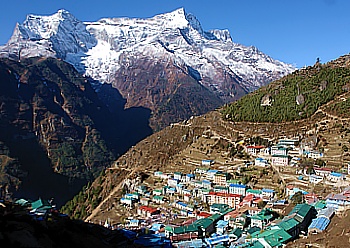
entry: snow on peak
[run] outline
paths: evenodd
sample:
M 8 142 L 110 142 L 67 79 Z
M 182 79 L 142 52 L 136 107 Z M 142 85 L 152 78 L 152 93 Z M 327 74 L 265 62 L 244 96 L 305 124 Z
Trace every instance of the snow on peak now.
M 247 47 L 234 43 L 228 30 L 216 30 L 204 31 L 199 21 L 193 14 L 187 13 L 183 7 L 171 12 L 157 15 L 150 18 L 104 18 L 96 22 L 88 22 L 84 23 L 78 20 L 71 14 L 63 9 L 50 16 L 28 15 L 26 20 L 21 24 L 17 25 L 13 35 L 7 45 L 0 49 L 0 54 L 12 53 L 16 58 L 24 56 L 53 56 L 61 58 L 75 66 L 78 70 L 95 79 L 109 83 L 113 81 L 113 73 L 123 66 L 129 66 L 128 58 L 136 58 L 145 57 L 157 61 L 173 61 L 174 64 L 185 65 L 198 74 L 202 84 L 220 91 L 220 84 L 226 84 L 217 77 L 219 71 L 225 71 L 238 75 L 247 89 L 253 90 L 294 70 L 293 66 L 274 60 L 254 47 Z

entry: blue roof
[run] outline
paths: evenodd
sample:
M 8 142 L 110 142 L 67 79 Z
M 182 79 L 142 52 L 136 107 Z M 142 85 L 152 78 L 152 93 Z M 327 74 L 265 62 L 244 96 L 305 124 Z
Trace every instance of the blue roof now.
M 218 227 L 224 227 L 228 225 L 228 221 L 220 220 L 219 220 L 216 225 Z
M 327 227 L 329 225 L 330 221 L 328 218 L 324 217 L 318 217 L 320 218 L 313 219 L 311 225 L 310 223 L 309 229 L 315 228 L 321 231 L 324 231 Z
M 171 247 L 170 242 L 171 241 L 163 238 L 159 235 L 153 234 L 148 234 L 150 235 L 146 235 L 138 236 L 137 238 L 134 242 L 135 245 L 140 245 L 143 247 Z
M 212 183 L 208 180 L 202 180 L 202 183 L 209 184 L 210 184 Z
M 219 171 L 217 170 L 208 170 L 207 173 L 217 173 Z
M 331 172 L 330 175 L 332 176 L 341 177 L 343 174 L 335 172 Z
M 219 244 L 219 243 L 229 241 L 229 236 L 227 235 L 222 235 L 218 236 L 210 238 L 206 238 L 205 241 L 208 245 L 212 245 Z
M 178 204 L 185 207 L 187 206 L 187 204 L 183 202 L 179 201 L 176 203 Z
M 194 177 L 194 174 L 187 174 L 187 177 Z
M 276 192 L 272 189 L 268 189 L 264 188 L 263 187 L 262 192 L 272 193 Z
M 242 188 L 246 188 L 246 185 L 240 184 L 230 184 L 229 187 L 233 187 Z

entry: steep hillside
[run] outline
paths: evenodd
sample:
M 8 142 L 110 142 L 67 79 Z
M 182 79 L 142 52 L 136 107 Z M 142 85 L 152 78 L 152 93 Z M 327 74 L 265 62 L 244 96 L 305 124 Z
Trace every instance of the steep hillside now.
M 56 200 L 62 204 L 81 187 L 85 180 L 90 180 L 96 177 L 102 169 L 109 166 L 116 156 L 124 152 L 132 145 L 151 133 L 148 122 L 150 112 L 146 109 L 131 109 L 124 111 L 125 100 L 115 90 L 107 86 L 100 89 L 100 97 L 92 88 L 89 78 L 83 77 L 68 63 L 55 59 L 34 58 L 23 60 L 21 63 L 6 59 L 0 60 L 0 125 L 1 129 L 0 140 L 7 149 L 3 149 L 2 155 L 11 157 L 18 161 L 19 168 L 25 172 L 20 190 L 16 194 L 29 197 L 43 193 L 46 197 L 56 196 L 65 198 Z M 80 179 L 73 186 L 69 191 L 70 180 L 75 178 Z M 16 167 L 12 167 L 15 172 L 11 175 L 16 177 Z M 3 159 L 1 165 L 5 167 L 5 159 Z M 138 130 L 130 135 L 133 129 Z
M 328 103 L 342 94 L 347 94 L 350 89 L 350 56 L 346 55 L 325 64 L 317 63 L 313 66 L 308 67 L 297 71 L 258 90 L 248 96 L 242 98 L 241 101 L 230 104 L 223 108 L 222 113 L 227 120 L 238 121 L 263 122 L 274 122 L 279 123 L 289 121 L 304 119 L 311 116 L 323 105 Z M 346 108 L 347 101 L 340 105 L 329 107 L 336 112 Z
M 5 46 L 0 47 L 0 56 L 17 60 L 25 58 L 38 56 L 59 58 L 71 64 L 80 72 L 98 81 L 92 85 L 97 92 L 102 84 L 112 84 L 127 101 L 127 107 L 144 107 L 151 110 L 150 124 L 153 130 L 157 130 L 171 123 L 186 119 L 193 115 L 203 114 L 224 104 L 238 99 L 249 92 L 254 90 L 293 71 L 293 66 L 284 63 L 273 59 L 253 46 L 249 47 L 233 42 L 229 30 L 213 30 L 205 31 L 196 17 L 181 8 L 169 13 L 161 14 L 146 19 L 132 18 L 104 18 L 98 21 L 83 23 L 66 10 L 61 10 L 50 16 L 28 15 L 25 21 L 17 24 L 12 36 Z

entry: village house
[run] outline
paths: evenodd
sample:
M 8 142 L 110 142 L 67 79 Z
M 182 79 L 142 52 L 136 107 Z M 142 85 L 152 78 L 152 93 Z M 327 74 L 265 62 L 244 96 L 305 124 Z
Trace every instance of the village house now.
M 272 189 L 263 188 L 261 191 L 262 193 L 262 198 L 265 199 L 269 200 L 273 198 L 275 194 L 275 191 Z
M 160 213 L 160 209 L 159 211 L 158 209 L 147 206 L 142 206 L 137 209 L 137 214 L 144 217 L 152 217 L 150 216 L 158 214 Z
M 256 156 L 261 153 L 261 152 L 265 150 L 265 147 L 263 146 L 246 146 L 246 152 L 249 154 Z
M 228 173 L 221 172 L 217 172 L 214 176 L 213 178 L 214 184 L 221 185 L 226 185 L 226 181 L 230 178 Z
M 178 227 L 168 226 L 165 227 L 165 237 L 170 238 L 172 242 L 173 241 L 191 240 L 193 239 L 200 238 L 211 235 L 215 230 L 215 224 L 222 218 L 220 214 L 215 214 L 211 216 L 206 218 L 196 220 L 196 221 L 191 224 L 183 226 Z
M 315 174 L 322 177 L 327 177 L 332 173 L 332 169 L 323 167 L 313 167 Z
M 146 197 L 140 199 L 140 204 L 146 206 L 148 206 L 150 201 L 150 199 L 148 198 L 144 198 Z
M 314 159 L 321 159 L 319 158 L 323 157 L 323 153 L 322 153 L 318 151 L 309 151 L 305 152 L 306 157 Z
M 244 196 L 246 195 L 246 185 L 240 184 L 230 184 L 229 187 L 229 193 L 232 194 L 238 194 Z
M 345 175 L 341 173 L 333 172 L 331 172 L 328 177 L 328 180 L 332 182 L 338 182 L 344 180 L 345 180 Z
M 337 211 L 342 211 L 350 208 L 350 187 L 346 187 L 342 192 L 337 194 L 331 193 L 325 198 L 326 200 L 327 207 L 331 207 L 335 209 Z
M 155 195 L 154 197 L 153 195 L 152 201 L 157 204 L 164 204 L 166 202 L 166 198 L 163 196 Z
M 183 176 L 181 172 L 174 172 L 173 178 L 179 181 L 183 180 L 182 179 L 182 175 Z
M 280 146 L 292 147 L 293 148 L 297 147 L 299 143 L 299 139 L 280 139 L 277 145 Z
M 314 175 L 310 175 L 309 178 L 309 182 L 313 184 L 317 184 L 323 181 L 323 177 L 322 176 Z
M 189 182 L 195 179 L 195 175 L 193 174 L 186 174 L 185 181 L 185 182 Z
M 271 160 L 271 164 L 275 166 L 285 166 L 289 165 L 290 157 L 286 155 L 272 155 Z
M 315 219 L 313 219 L 308 229 L 308 233 L 311 234 L 315 234 L 323 232 L 328 226 L 330 223 L 331 219 L 334 215 L 335 211 L 335 209 L 330 207 L 329 207 L 319 210 Z
M 218 193 L 229 193 L 229 188 L 227 187 L 217 185 L 213 187 L 212 191 Z
M 206 174 L 207 179 L 210 180 L 214 180 L 214 178 L 215 174 L 219 172 L 220 171 L 216 170 L 212 169 L 213 170 L 208 170 Z
M 173 187 L 177 187 L 175 186 L 179 183 L 179 179 L 171 178 L 169 178 L 167 184 L 168 186 Z
M 269 209 L 263 209 L 258 213 L 250 217 L 251 221 L 251 225 L 252 227 L 255 226 L 260 228 L 261 229 L 265 229 L 265 227 L 273 221 L 278 215 L 278 214 L 274 212 Z
M 209 168 L 207 167 L 199 167 L 195 169 L 195 174 L 203 175 L 204 174 L 208 171 Z
M 262 190 L 258 189 L 247 189 L 246 191 L 246 195 L 251 194 L 258 198 L 262 198 L 263 194 L 262 195 Z
M 274 155 L 278 155 L 287 156 L 288 154 L 288 148 L 287 148 L 283 146 L 272 146 L 271 149 L 271 153 L 272 157 Z
M 208 180 L 202 180 L 202 187 L 205 189 L 211 189 L 212 187 L 212 183 Z
M 154 189 L 152 192 L 153 195 L 155 195 L 159 196 L 163 194 L 163 190 L 161 189 Z
M 201 166 L 208 167 L 209 165 L 209 167 L 215 163 L 215 161 L 213 160 L 202 160 L 201 164 L 203 165 Z
M 255 166 L 263 167 L 267 167 L 269 164 L 267 160 L 259 157 L 257 158 L 255 158 L 254 162 Z
M 228 204 L 220 203 L 215 203 L 211 205 L 210 206 L 210 214 L 222 214 L 226 212 L 230 209 L 230 206 Z
M 232 208 L 234 208 L 239 205 L 241 199 L 241 195 L 235 194 L 224 193 L 220 193 L 210 192 L 207 196 L 207 201 L 210 205 L 215 204 L 226 204 L 230 206 Z

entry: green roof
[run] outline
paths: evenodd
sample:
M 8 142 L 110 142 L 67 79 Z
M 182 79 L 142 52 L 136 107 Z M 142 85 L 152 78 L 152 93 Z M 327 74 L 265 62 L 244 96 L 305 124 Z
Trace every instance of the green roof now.
M 277 226 L 278 226 L 282 229 L 288 232 L 290 230 L 297 226 L 299 223 L 298 221 L 293 218 L 289 218 L 289 219 L 282 220 Z
M 155 195 L 154 197 L 153 195 L 153 199 L 158 200 L 163 200 L 164 197 L 163 196 L 159 196 Z
M 326 204 L 324 200 L 321 200 L 317 202 L 314 204 L 315 209 L 322 209 L 326 207 Z
M 269 229 L 271 230 L 266 230 L 259 234 L 258 237 L 258 238 L 262 238 L 272 247 L 278 247 L 284 244 L 292 238 L 292 236 L 282 229 Z
M 279 155 L 276 154 L 272 155 L 272 157 L 276 157 L 289 158 L 289 156 L 287 155 Z
M 245 192 L 248 194 L 250 193 L 253 194 L 260 194 L 263 192 L 261 190 L 255 189 L 249 189 Z
M 307 215 L 311 210 L 312 206 L 308 204 L 297 204 L 288 215 L 291 215 L 295 213 L 303 218 L 305 218 Z
M 52 206 L 47 200 L 43 200 L 39 198 L 40 199 L 36 201 L 31 203 L 32 210 L 33 209 L 43 209 L 43 210 L 47 209 L 51 209 L 52 207 Z
M 264 220 L 270 220 L 274 218 L 273 211 L 267 208 L 262 210 L 258 213 L 250 217 L 253 219 Z
M 236 247 L 243 248 L 264 248 L 264 244 L 263 246 L 257 239 L 256 241 L 250 242 L 248 242 L 244 244 L 243 244 Z
M 221 215 L 219 214 L 215 214 L 211 216 L 210 217 L 197 220 L 196 221 L 189 225 L 178 227 L 165 226 L 165 230 L 171 232 L 171 233 L 180 234 L 193 232 L 197 232 L 200 228 L 204 228 L 205 230 L 207 228 L 221 217 Z
M 219 209 L 217 210 L 221 213 L 227 212 L 226 211 L 231 208 L 228 206 L 230 205 L 224 204 L 215 203 L 210 206 L 211 210 L 213 208 Z
M 236 237 L 240 237 L 242 235 L 243 231 L 241 228 L 236 228 L 229 233 L 232 234 L 236 236 Z

